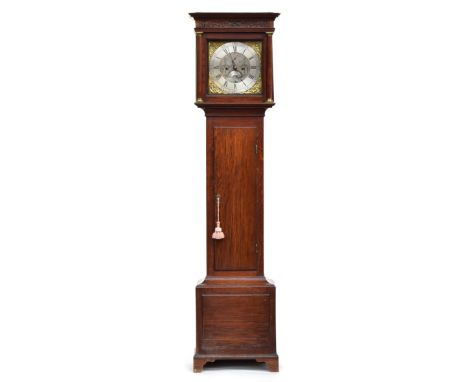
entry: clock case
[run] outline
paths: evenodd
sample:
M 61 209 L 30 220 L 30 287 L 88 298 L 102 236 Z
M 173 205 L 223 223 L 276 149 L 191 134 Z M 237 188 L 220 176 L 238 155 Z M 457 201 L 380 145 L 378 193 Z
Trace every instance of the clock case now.
M 266 109 L 274 105 L 273 88 L 272 37 L 274 30 L 274 21 L 279 13 L 190 13 L 196 23 L 196 105 L 205 111 L 206 120 L 207 272 L 206 278 L 196 288 L 196 345 L 193 368 L 195 372 L 201 372 L 205 363 L 223 359 L 251 359 L 265 363 L 268 370 L 278 372 L 278 357 L 276 351 L 275 285 L 264 277 L 263 226 L 263 122 Z M 250 41 L 262 41 L 262 95 L 226 94 L 208 94 L 208 78 L 209 72 L 208 41 Z M 216 224 L 216 195 L 220 195 L 220 221 L 226 238 L 219 240 L 213 239 L 211 235 Z

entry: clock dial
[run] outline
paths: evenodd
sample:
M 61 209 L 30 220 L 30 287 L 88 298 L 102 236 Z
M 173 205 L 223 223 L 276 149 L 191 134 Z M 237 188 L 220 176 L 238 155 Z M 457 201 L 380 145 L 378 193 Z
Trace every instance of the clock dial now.
M 225 42 L 215 49 L 210 58 L 209 67 L 210 93 L 225 94 L 259 94 L 261 90 L 261 67 L 260 50 L 256 51 L 255 46 L 261 46 L 259 41 L 253 48 L 249 43 L 235 42 Z

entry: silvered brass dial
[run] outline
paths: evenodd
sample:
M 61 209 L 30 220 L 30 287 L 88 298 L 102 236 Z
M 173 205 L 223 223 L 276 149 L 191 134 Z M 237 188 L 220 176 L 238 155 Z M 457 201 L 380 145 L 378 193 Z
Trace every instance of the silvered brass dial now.
M 241 42 L 226 42 L 219 46 L 212 54 L 210 58 L 209 65 L 210 92 L 220 94 L 258 94 L 261 87 L 261 60 L 258 52 L 250 44 Z

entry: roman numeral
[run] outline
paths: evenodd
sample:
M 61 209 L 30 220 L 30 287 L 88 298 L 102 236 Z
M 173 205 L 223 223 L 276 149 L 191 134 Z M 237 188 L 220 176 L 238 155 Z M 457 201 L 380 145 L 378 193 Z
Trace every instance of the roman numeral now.
M 257 69 L 257 66 L 251 66 L 251 69 Z M 216 68 L 216 67 L 215 66 L 215 68 Z
M 255 77 L 251 74 L 250 73 L 248 77 L 253 80 L 254 78 Z
M 234 83 L 234 90 L 236 90 L 236 83 Z
M 234 42 L 233 44 L 233 51 L 236 52 L 237 52 L 237 46 Z
M 227 87 L 228 81 L 225 81 L 224 85 L 222 86 Z
M 223 48 L 223 52 L 224 51 L 226 55 L 230 53 L 229 52 L 226 48 Z

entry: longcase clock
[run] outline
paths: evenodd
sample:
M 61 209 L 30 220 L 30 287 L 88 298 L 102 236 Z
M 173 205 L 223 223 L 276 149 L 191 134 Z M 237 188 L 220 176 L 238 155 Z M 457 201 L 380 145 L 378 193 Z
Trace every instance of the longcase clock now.
M 201 372 L 205 363 L 225 359 L 252 359 L 266 364 L 268 371 L 278 371 L 278 358 L 276 350 L 275 299 L 275 286 L 264 277 L 263 230 L 263 123 L 266 110 L 274 105 L 273 86 L 272 37 L 274 30 L 274 21 L 279 13 L 190 13 L 196 23 L 196 105 L 204 110 L 206 118 L 207 244 L 207 276 L 196 288 L 196 348 L 193 367 L 195 372 Z

